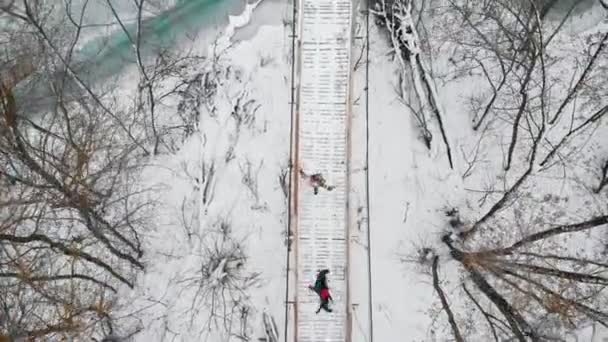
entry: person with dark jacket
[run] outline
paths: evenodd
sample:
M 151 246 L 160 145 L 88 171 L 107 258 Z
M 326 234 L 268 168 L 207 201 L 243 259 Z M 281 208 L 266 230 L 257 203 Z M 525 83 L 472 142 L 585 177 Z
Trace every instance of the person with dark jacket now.
M 309 288 L 319 295 L 321 300 L 319 309 L 315 313 L 319 313 L 321 309 L 323 309 L 328 312 L 332 312 L 328 305 L 330 299 L 333 303 L 333 299 L 329 291 L 327 280 L 327 276 L 330 272 L 329 269 L 323 269 L 318 272 L 314 286 L 309 286 Z
M 329 269 L 323 269 L 322 271 L 321 269 L 317 275 L 317 278 L 315 284 L 315 288 L 319 290 L 316 292 L 320 292 L 320 290 L 324 288 L 328 288 L 327 278 L 327 274 L 331 273 L 330 272 Z

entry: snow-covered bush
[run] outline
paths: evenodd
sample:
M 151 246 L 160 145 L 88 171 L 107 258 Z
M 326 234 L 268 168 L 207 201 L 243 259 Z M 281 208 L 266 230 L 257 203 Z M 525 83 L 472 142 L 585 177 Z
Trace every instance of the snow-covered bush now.
M 214 332 L 226 338 L 233 335 L 246 336 L 250 333 L 247 324 L 248 312 L 250 308 L 249 297 L 247 291 L 251 286 L 255 286 L 258 281 L 259 274 L 248 270 L 246 253 L 244 249 L 244 243 L 233 236 L 231 224 L 224 218 L 217 219 L 202 238 L 197 254 L 201 263 L 198 268 L 187 271 L 189 276 L 179 281 L 178 286 L 183 294 L 191 295 L 190 302 L 191 324 L 196 323 L 198 327 L 204 321 L 203 329 L 208 334 Z M 186 289 L 196 289 L 191 291 Z

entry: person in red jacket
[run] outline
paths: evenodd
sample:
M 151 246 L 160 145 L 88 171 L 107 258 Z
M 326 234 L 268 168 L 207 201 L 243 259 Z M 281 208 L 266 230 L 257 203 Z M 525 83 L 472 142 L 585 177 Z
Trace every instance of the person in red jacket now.
M 315 292 L 320 298 L 320 306 L 316 313 L 318 314 L 322 308 L 323 309 L 328 312 L 332 312 L 328 305 L 330 299 L 333 304 L 333 299 L 329 291 L 328 285 L 327 276 L 330 272 L 330 269 L 324 269 L 317 272 L 316 280 L 314 286 L 309 284 L 308 288 Z
M 328 307 L 329 301 L 330 300 L 331 300 L 333 304 L 333 298 L 332 298 L 328 288 L 323 288 L 320 293 L 321 302 L 319 307 L 315 313 L 318 314 L 322 308 L 326 311 L 331 313 L 332 309 Z

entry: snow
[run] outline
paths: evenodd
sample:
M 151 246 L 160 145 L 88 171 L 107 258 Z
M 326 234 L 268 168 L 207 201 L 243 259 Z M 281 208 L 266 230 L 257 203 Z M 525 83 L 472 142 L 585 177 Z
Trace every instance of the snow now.
M 217 49 L 222 50 L 226 49 L 230 46 L 230 42 L 233 37 L 238 29 L 243 27 L 248 24 L 251 20 L 252 14 L 255 9 L 263 0 L 258 0 L 254 2 L 246 4 L 244 11 L 239 15 L 234 16 L 230 15 L 228 20 L 229 22 L 221 37 L 216 43 Z
M 285 253 L 286 199 L 279 182 L 280 171 L 287 166 L 289 153 L 289 133 L 284 128 L 289 126 L 288 77 L 290 69 L 287 57 L 287 30 L 279 26 L 260 26 L 255 37 L 248 41 L 229 43 L 236 28 L 246 25 L 256 4 L 248 6 L 242 17 L 230 17 L 231 25 L 224 30 L 225 34 L 211 50 L 219 53 L 215 64 L 200 67 L 215 70 L 218 86 L 214 102 L 202 108 L 199 131 L 186 141 L 177 154 L 158 157 L 153 160 L 142 178 L 160 190 L 153 200 L 158 201 L 155 224 L 146 235 L 146 273 L 140 277 L 135 292 L 126 291 L 120 302 L 121 312 L 125 317 L 137 312 L 131 330 L 141 330 L 135 337 L 137 341 L 159 341 L 173 338 L 180 341 L 225 341 L 228 337 L 217 328 L 225 323 L 211 316 L 213 302 L 206 294 L 233 276 L 235 283 L 243 288 L 243 292 L 236 288 L 226 292 L 240 311 L 233 317 L 232 335 L 245 334 L 253 339 L 264 336 L 269 320 L 274 320 L 282 336 L 285 285 L 284 276 Z M 228 252 L 239 249 L 243 265 L 229 261 L 226 254 L 211 269 L 211 277 L 204 277 L 205 264 L 215 251 Z M 239 127 L 233 113 L 237 103 L 244 119 Z M 204 166 L 214 165 L 214 176 L 202 175 Z M 203 195 L 204 183 L 210 179 L 211 184 L 204 204 Z M 230 306 L 226 311 L 216 303 L 214 310 L 221 315 L 230 314 Z M 241 315 L 245 311 L 247 315 L 246 329 L 241 331 Z M 229 228 L 223 231 L 222 223 Z
M 290 28 L 282 25 L 265 25 L 267 18 L 260 18 L 253 33 L 245 25 L 255 18 L 259 1 L 248 5 L 241 16 L 230 17 L 230 24 L 211 50 L 218 63 L 200 67 L 215 70 L 219 83 L 214 102 L 203 108 L 198 133 L 189 138 L 177 154 L 152 159 L 144 178 L 159 190 L 154 199 L 159 202 L 156 225 L 147 233 L 146 273 L 139 278 L 136 292 L 126 292 L 120 301 L 123 315 L 137 314 L 132 327 L 141 329 L 135 340 L 223 341 L 230 339 L 209 322 L 212 302 L 207 302 L 201 289 L 218 288 L 235 272 L 246 291 L 231 291 L 239 310 L 247 310 L 249 328 L 237 332 L 241 322 L 234 317 L 234 334 L 245 334 L 253 340 L 260 337 L 284 339 L 284 333 L 297 334 L 299 341 L 343 341 L 350 333 L 354 342 L 370 341 L 372 324 L 375 341 L 449 341 L 451 330 L 433 288 L 428 261 L 419 262 L 421 249 L 429 248 L 442 259 L 439 270 L 442 287 L 460 323 L 474 318 L 466 307 L 460 285 L 464 274 L 439 238 L 452 232 L 445 211 L 457 207 L 465 224 L 475 221 L 497 197 L 493 195 L 481 206 L 478 202 L 487 186 L 511 180 L 518 171 L 504 175 L 501 155 L 505 137 L 495 132 L 472 132 L 466 98 L 483 89 L 475 76 L 439 85 L 434 93 L 445 114 L 443 118 L 454 153 L 455 169 L 450 170 L 437 128 L 432 150 L 426 148 L 407 106 L 398 100 L 398 68 L 390 59 L 391 50 L 375 24 L 370 24 L 369 104 L 366 100 L 365 64 L 356 67 L 348 84 L 348 64 L 355 66 L 364 39 L 355 39 L 350 47 L 350 1 L 328 3 L 316 0 L 304 2 L 300 79 L 300 165 L 307 173 L 320 172 L 338 189 L 315 196 L 305 182 L 299 182 L 297 226 L 299 233 L 291 269 L 290 299 L 298 302 L 297 308 L 285 302 L 287 201 L 278 179 L 288 166 L 290 147 Z M 306 286 L 313 281 L 315 270 L 329 266 L 336 313 L 314 315 L 318 300 Z M 561 191 L 556 206 L 568 212 L 585 206 L 576 198 L 583 188 L 569 182 Z M 212 245 L 222 251 L 240 250 L 244 265 L 224 255 L 213 266 L 210 278 L 202 278 L 202 270 Z M 556 187 L 556 182 L 539 178 L 526 191 L 538 202 L 522 200 L 520 207 L 539 205 L 544 194 Z M 447 56 L 439 56 L 424 73 L 449 74 Z M 601 328 L 589 326 L 580 331 L 581 340 L 600 341 Z M 467 159 L 481 140 L 480 160 L 465 177 Z M 327 5 L 340 20 L 321 18 L 320 4 Z M 249 114 L 239 126 L 233 113 L 235 105 Z M 361 16 L 357 14 L 353 36 L 365 35 Z M 515 232 L 491 237 L 492 243 L 518 237 Z M 369 128 L 369 166 L 366 161 L 366 132 Z M 338 99 L 336 105 L 320 105 L 325 98 Z M 204 167 L 214 166 L 214 176 L 204 175 Z M 517 205 L 505 216 L 517 220 Z M 597 207 L 604 208 L 605 197 L 597 197 Z M 286 13 L 284 5 L 277 5 L 277 12 Z M 222 231 L 222 222 L 230 227 L 229 232 Z M 208 180 L 210 193 L 202 192 Z M 367 241 L 368 223 L 370 228 L 371 241 Z M 346 143 L 347 128 L 352 145 Z M 578 175 L 588 181 L 588 172 Z M 571 248 L 581 241 L 570 240 Z M 371 253 L 371 270 L 366 264 Z M 287 304 L 289 321 L 284 321 Z
M 434 293 L 429 290 L 430 278 L 416 269 L 413 264 L 403 264 L 400 259 L 415 257 L 416 249 L 434 242 L 443 230 L 441 207 L 449 205 L 449 194 L 456 196 L 459 185 L 457 179 L 451 176 L 443 155 L 431 156 L 418 136 L 416 128 L 405 108 L 397 99 L 394 85 L 398 82 L 393 64 L 385 62 L 389 47 L 380 39 L 373 39 L 371 44 L 369 79 L 370 88 L 369 155 L 371 248 L 372 252 L 374 339 L 381 341 L 391 340 L 398 336 L 407 336 L 409 341 L 426 341 L 431 320 L 427 313 L 434 300 Z M 366 115 L 362 106 L 355 106 L 355 118 Z M 364 138 L 358 137 L 352 142 L 363 150 Z M 378 35 L 373 23 L 370 27 L 370 36 Z M 360 75 L 359 83 L 365 82 Z
M 438 85 L 431 95 L 442 108 L 451 146 L 457 155 L 454 171 L 449 168 L 443 146 L 435 139 L 432 150 L 426 148 L 409 110 L 398 98 L 398 65 L 390 59 L 391 50 L 374 24 L 370 25 L 371 44 L 368 85 L 365 64 L 355 65 L 364 39 L 350 39 L 364 34 L 362 17 L 358 14 L 351 32 L 353 10 L 351 1 L 308 0 L 302 3 L 298 46 L 298 145 L 296 165 L 309 174 L 320 172 L 335 189 L 314 195 L 305 181 L 298 176 L 292 225 L 297 235 L 292 249 L 291 284 L 286 282 L 288 199 L 279 179 L 288 169 L 290 150 L 291 30 L 282 24 L 265 25 L 267 18 L 258 19 L 253 33 L 244 34 L 262 0 L 247 5 L 241 15 L 229 17 L 229 22 L 211 48 L 200 41 L 196 49 L 209 50 L 210 59 L 198 66 L 214 83 L 212 100 L 201 104 L 197 131 L 186 140 L 176 153 L 151 157 L 143 174 L 144 186 L 157 190 L 149 198 L 157 205 L 148 230 L 143 233 L 146 271 L 138 277 L 135 290 L 123 289 L 114 306 L 114 316 L 132 323 L 113 332 L 116 337 L 134 334 L 135 341 L 227 341 L 267 339 L 276 342 L 288 335 L 292 341 L 371 341 L 371 334 L 376 341 L 447 341 L 453 337 L 431 282 L 429 259 L 420 254 L 427 248 L 440 257 L 440 282 L 457 317 L 475 342 L 485 339 L 473 330 L 477 318 L 466 304 L 461 288 L 464 272 L 439 239 L 445 234 L 457 236 L 450 226 L 445 211 L 455 207 L 466 224 L 477 220 L 498 197 L 503 187 L 519 175 L 521 166 L 505 173 L 502 155 L 510 122 L 495 122 L 488 131 L 475 132 L 471 129 L 468 98 L 486 88 L 475 74 Z M 606 136 L 598 134 L 567 154 L 582 166 L 562 177 L 559 171 L 535 169 L 532 182 L 522 189 L 522 197 L 501 214 L 505 228 L 474 241 L 470 248 L 503 244 L 521 237 L 521 227 L 532 221 L 542 227 L 584 217 L 606 210 L 606 194 L 589 195 L 595 165 L 585 157 L 593 150 L 608 154 Z M 330 268 L 330 285 L 335 302 L 333 313 L 315 313 L 319 298 L 306 287 L 313 281 L 316 269 Z M 606 22 L 582 29 L 574 24 L 568 34 L 555 37 L 564 47 L 551 52 L 567 57 L 595 33 L 607 30 Z M 557 239 L 556 247 L 590 254 L 598 252 L 603 232 Z M 430 69 L 413 67 L 414 73 L 442 75 L 451 73 L 446 51 L 449 47 L 433 46 L 440 53 Z M 568 340 L 600 341 L 608 332 L 593 325 L 586 325 L 578 332 L 569 332 Z M 464 157 L 480 143 L 480 160 L 471 170 Z M 135 71 L 131 69 L 121 76 L 122 86 L 136 88 Z M 488 186 L 497 186 L 485 202 L 479 202 Z M 564 131 L 559 124 L 547 136 L 551 139 Z M 435 138 L 439 137 L 435 119 L 428 115 Z M 285 4 L 273 3 L 277 12 L 285 13 Z M 413 91 L 425 92 L 418 77 Z M 286 290 L 293 297 L 285 304 Z
M 391 59 L 392 55 L 388 42 L 372 22 L 370 29 L 371 42 L 369 80 L 369 125 L 370 135 L 369 144 L 370 212 L 372 267 L 372 295 L 374 340 L 383 341 L 397 340 L 406 336 L 406 341 L 445 341 L 453 338 L 445 315 L 433 290 L 429 264 L 418 261 L 421 248 L 431 248 L 441 258 L 440 273 L 441 284 L 456 315 L 457 321 L 467 322 L 467 328 L 472 329 L 470 312 L 463 304 L 464 300 L 460 285 L 463 272 L 457 263 L 451 260 L 439 238 L 446 233 L 455 234 L 448 223 L 445 212 L 454 207 L 460 209 L 460 217 L 468 224 L 483 214 L 493 197 L 482 208 L 476 203 L 483 195 L 473 190 L 484 190 L 487 184 L 501 183 L 503 175 L 502 160 L 501 141 L 497 131 L 487 135 L 472 131 L 466 98 L 481 91 L 479 81 L 472 76 L 459 82 L 439 83 L 437 91 L 441 104 L 446 110 L 443 118 L 455 158 L 455 170 L 449 169 L 444 149 L 434 140 L 431 151 L 425 148 L 418 129 L 406 106 L 398 100 L 398 64 Z M 354 74 L 354 99 L 358 99 L 359 105 L 353 107 L 353 180 L 357 171 L 364 169 L 365 161 L 357 158 L 357 151 L 365 150 L 364 93 L 364 67 Z M 446 49 L 443 41 L 437 40 L 439 55 L 430 68 L 435 75 L 449 74 Z M 480 158 L 471 171 L 472 175 L 463 176 L 468 167 L 462 152 L 470 158 L 481 140 Z M 539 177 L 534 180 L 541 195 L 555 189 L 550 180 Z M 357 206 L 364 194 L 364 182 L 359 175 L 358 187 L 353 190 L 353 206 Z M 561 196 L 579 196 L 581 189 L 571 184 L 566 188 L 562 187 Z M 491 243 L 500 242 L 505 236 L 488 239 Z M 589 327 L 584 338 L 579 340 L 591 340 Z M 505 228 L 505 235 L 512 239 L 515 235 Z M 592 341 L 600 341 L 602 334 L 598 332 Z M 601 147 L 596 145 L 590 148 L 600 152 Z M 471 341 L 485 340 L 480 335 Z M 436 127 L 432 135 L 440 137 Z M 579 239 L 570 242 L 581 246 Z M 522 201 L 523 207 L 532 205 Z M 595 245 L 587 238 L 587 245 Z M 350 287 L 362 286 L 357 282 Z M 519 173 L 512 172 L 510 179 Z

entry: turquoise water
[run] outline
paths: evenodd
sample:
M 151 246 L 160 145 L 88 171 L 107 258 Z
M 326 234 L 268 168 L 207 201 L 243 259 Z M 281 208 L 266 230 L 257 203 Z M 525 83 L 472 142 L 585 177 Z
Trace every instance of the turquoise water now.
M 213 36 L 221 25 L 226 24 L 229 14 L 237 14 L 244 8 L 245 0 L 183 0 L 178 2 L 176 6 L 156 16 L 142 20 L 142 39 L 141 43 L 143 56 L 149 56 L 159 49 L 168 49 L 175 48 L 180 42 L 184 42 L 188 36 L 205 30 L 207 36 Z M 135 62 L 135 53 L 130 40 L 119 26 L 109 35 L 95 38 L 80 47 L 75 56 L 79 72 L 97 80 L 116 74 L 125 66 Z M 119 14 L 126 17 L 123 21 L 132 39 L 136 40 L 136 32 L 135 13 Z M 199 43 L 203 43 L 207 40 L 203 39 Z
M 180 0 L 174 7 L 142 21 L 142 53 L 144 59 L 154 59 L 154 52 L 160 49 L 178 50 L 187 46 L 186 40 L 198 33 L 196 41 L 200 52 L 205 51 L 221 28 L 228 22 L 228 15 L 238 15 L 244 10 L 246 0 Z M 136 55 L 130 41 L 119 25 L 113 25 L 111 32 L 100 31 L 99 27 L 93 28 L 88 32 L 97 34 L 77 49 L 72 60 L 72 67 L 83 81 L 92 86 L 104 82 L 108 84 L 112 77 L 121 74 L 125 67 L 135 65 Z M 19 101 L 23 111 L 34 115 L 49 108 L 54 102 L 52 93 L 45 81 L 24 85 L 16 89 L 16 97 L 26 97 L 28 101 Z M 87 8 L 87 19 L 85 23 L 91 25 L 102 25 L 115 21 L 104 0 L 92 0 Z M 125 7 L 126 0 L 115 0 L 116 9 L 132 38 L 136 38 L 136 14 L 134 8 Z M 64 87 L 64 94 L 67 98 L 78 97 L 82 90 L 75 83 L 68 80 Z M 59 78 L 63 76 L 59 74 L 48 76 Z M 151 60 L 144 60 L 144 63 L 149 64 Z

